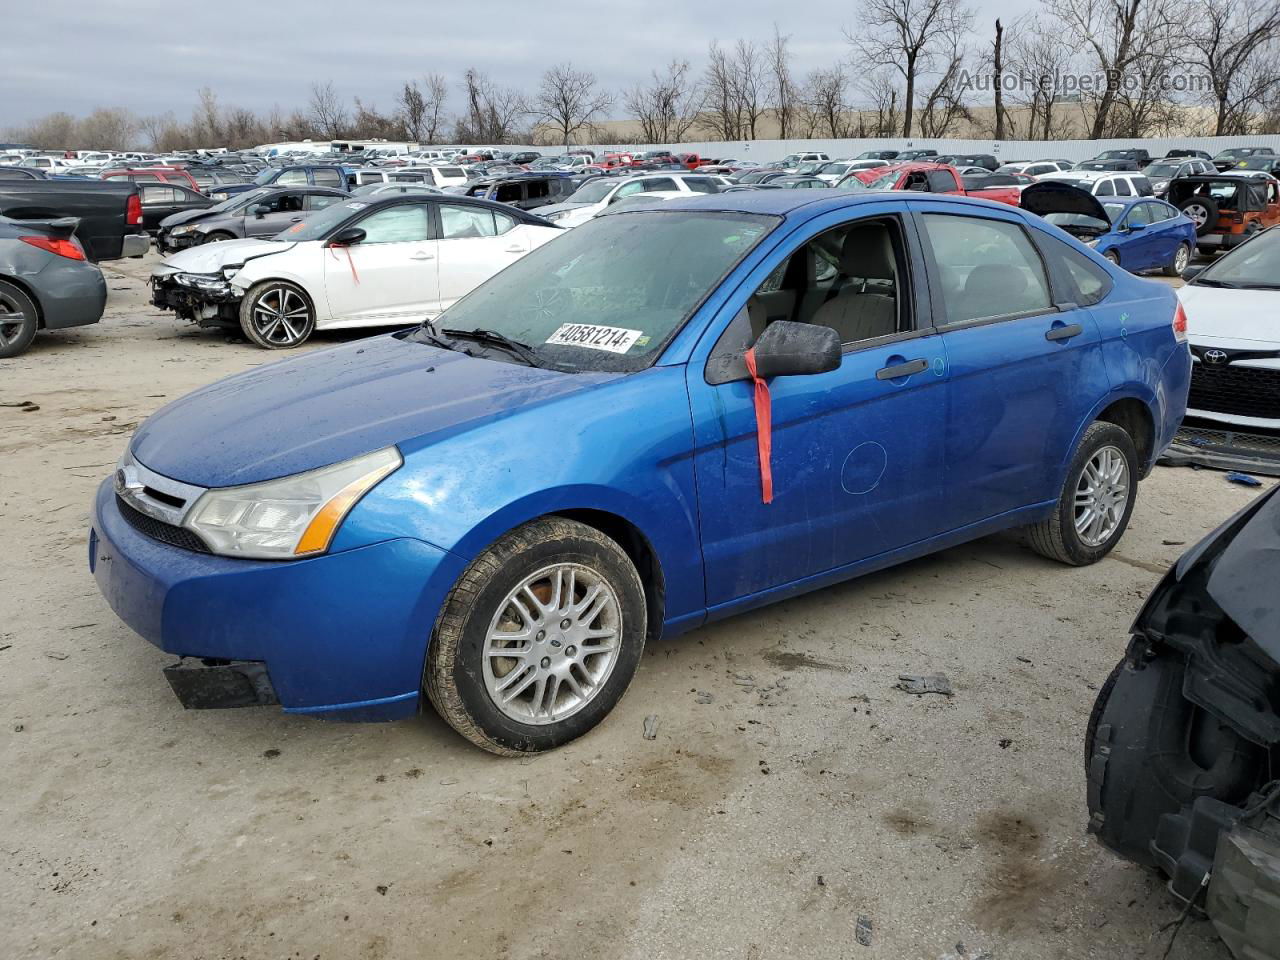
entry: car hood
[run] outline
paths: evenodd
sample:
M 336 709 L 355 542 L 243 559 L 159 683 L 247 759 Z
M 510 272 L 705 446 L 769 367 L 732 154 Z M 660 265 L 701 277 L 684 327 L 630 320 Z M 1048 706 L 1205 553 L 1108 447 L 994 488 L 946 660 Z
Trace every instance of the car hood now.
M 1042 217 L 1052 213 L 1063 213 L 1087 216 L 1109 225 L 1110 221 L 1103 206 L 1091 193 L 1066 183 L 1049 180 L 1041 180 L 1024 188 L 1021 193 L 1020 204 L 1022 208 Z
M 606 372 L 570 374 L 479 358 L 386 335 L 264 366 L 213 383 L 164 407 L 140 426 L 129 447 L 140 463 L 169 478 L 204 487 L 234 486 L 286 476 L 349 459 L 387 446 L 443 435 L 622 376 Z
M 1276 317 L 1280 308 L 1280 290 L 1236 290 L 1191 284 L 1177 289 L 1177 295 L 1184 306 L 1187 317 L 1189 339 L 1197 345 L 1212 340 L 1215 346 L 1231 347 L 1229 340 L 1268 345 L 1280 350 L 1280 320 Z
M 161 228 L 170 228 L 218 215 L 210 209 L 193 209 L 172 214 L 162 219 L 159 224 Z
M 242 264 L 249 259 L 283 252 L 293 248 L 295 243 L 273 241 L 264 239 L 237 239 L 202 245 L 183 250 L 166 258 L 158 271 L 165 272 L 163 268 L 185 273 L 216 274 L 225 266 Z
M 537 208 L 537 215 L 545 217 L 548 213 L 563 212 L 571 212 L 582 211 L 591 206 L 595 206 L 595 204 L 562 202 L 555 204 L 547 205 Z

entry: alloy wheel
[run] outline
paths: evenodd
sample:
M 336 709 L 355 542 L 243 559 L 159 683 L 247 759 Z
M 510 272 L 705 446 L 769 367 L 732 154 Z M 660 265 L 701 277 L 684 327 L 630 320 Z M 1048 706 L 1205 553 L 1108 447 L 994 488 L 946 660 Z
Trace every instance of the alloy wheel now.
M 1106 543 L 1119 528 L 1124 518 L 1130 494 L 1129 471 L 1125 456 L 1117 447 L 1109 445 L 1101 448 L 1087 461 L 1079 477 L 1074 498 L 1074 523 L 1077 534 L 1086 546 L 1099 547 Z
M 259 296 L 253 306 L 252 321 L 256 330 L 264 340 L 277 345 L 289 345 L 300 341 L 305 334 L 310 309 L 304 298 L 297 292 L 287 287 L 271 287 Z
M 1190 249 L 1184 244 L 1180 244 L 1176 252 L 1175 252 L 1173 265 L 1175 272 L 1180 273 L 1185 270 L 1190 260 Z
M 22 335 L 23 329 L 26 322 L 26 318 L 20 307 L 2 294 L 0 294 L 0 347 L 7 347 L 17 342 Z
M 542 725 L 559 722 L 581 710 L 602 690 L 618 658 L 623 631 L 620 600 L 610 583 L 593 570 L 580 564 L 560 563 L 536 571 L 510 591 L 493 617 L 484 641 L 483 668 L 485 688 L 496 707 L 506 716 L 523 724 Z
M 1208 220 L 1208 211 L 1206 207 L 1197 203 L 1192 203 L 1183 208 L 1182 212 L 1193 222 L 1197 229 L 1201 228 Z

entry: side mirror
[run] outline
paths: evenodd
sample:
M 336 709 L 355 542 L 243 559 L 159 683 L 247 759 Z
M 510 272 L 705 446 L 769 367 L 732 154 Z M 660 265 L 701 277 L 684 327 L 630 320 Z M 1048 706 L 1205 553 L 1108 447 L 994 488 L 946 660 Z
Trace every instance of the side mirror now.
M 267 204 L 257 204 L 251 210 L 256 219 L 262 219 L 266 214 L 271 212 L 271 207 Z
M 360 243 L 366 238 L 366 231 L 356 226 L 352 226 L 343 229 L 331 237 L 327 246 L 348 246 Z
M 1145 229 L 1147 225 L 1141 222 L 1127 224 L 1127 229 L 1131 232 L 1141 231 Z
M 1193 280 L 1201 274 L 1207 268 L 1208 264 L 1193 264 L 1188 266 L 1179 274 L 1183 280 L 1189 282 Z
M 755 358 L 758 375 L 763 378 L 824 373 L 839 368 L 841 361 L 841 344 L 837 333 L 833 328 L 821 325 L 778 320 L 768 325 L 755 343 Z

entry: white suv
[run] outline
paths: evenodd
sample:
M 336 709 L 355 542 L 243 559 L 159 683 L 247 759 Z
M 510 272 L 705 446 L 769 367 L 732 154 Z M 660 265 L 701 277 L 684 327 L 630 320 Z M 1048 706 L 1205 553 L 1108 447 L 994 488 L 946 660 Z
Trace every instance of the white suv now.
M 707 175 L 655 173 L 625 177 L 599 177 L 586 182 L 564 202 L 537 208 L 536 214 L 563 227 L 573 227 L 585 222 L 610 205 L 628 197 L 643 194 L 665 199 L 719 192 L 723 179 Z
M 1064 172 L 1046 174 L 1039 177 L 1040 181 L 1064 182 L 1077 187 L 1098 197 L 1110 197 L 1153 196 L 1154 192 L 1149 178 L 1143 174 L 1134 172 L 1096 171 L 1085 171 L 1073 170 Z
M 994 172 L 998 173 L 1011 174 L 1017 173 L 1037 178 L 1050 174 L 1070 171 L 1074 165 L 1066 161 L 1042 160 L 1039 161 L 1005 163 Z

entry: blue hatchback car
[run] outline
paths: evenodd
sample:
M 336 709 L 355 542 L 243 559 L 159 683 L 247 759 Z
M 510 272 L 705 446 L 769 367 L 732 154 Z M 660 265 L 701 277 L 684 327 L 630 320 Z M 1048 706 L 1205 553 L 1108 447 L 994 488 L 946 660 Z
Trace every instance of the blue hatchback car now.
M 1023 190 L 1021 205 L 1072 234 L 1112 262 L 1132 272 L 1160 269 L 1168 276 L 1179 276 L 1189 264 L 1197 244 L 1196 223 L 1171 204 L 1152 197 L 1097 197 L 1073 185 L 1052 181 L 1041 181 Z
M 1098 561 L 1124 533 L 1138 486 L 1183 417 L 1191 366 L 1181 312 L 1172 289 L 1132 276 L 1030 213 L 978 199 L 898 193 L 763 191 L 683 199 L 591 221 L 512 264 L 429 324 L 254 369 L 175 401 L 144 422 L 94 503 L 88 560 L 106 600 L 134 631 L 181 659 L 165 673 L 187 707 L 280 703 L 290 713 L 383 720 L 414 714 L 426 698 L 464 737 L 497 754 L 550 749 L 588 731 L 615 706 L 635 672 L 645 642 L 1014 526 L 1027 528 L 1033 549 L 1070 565 Z

